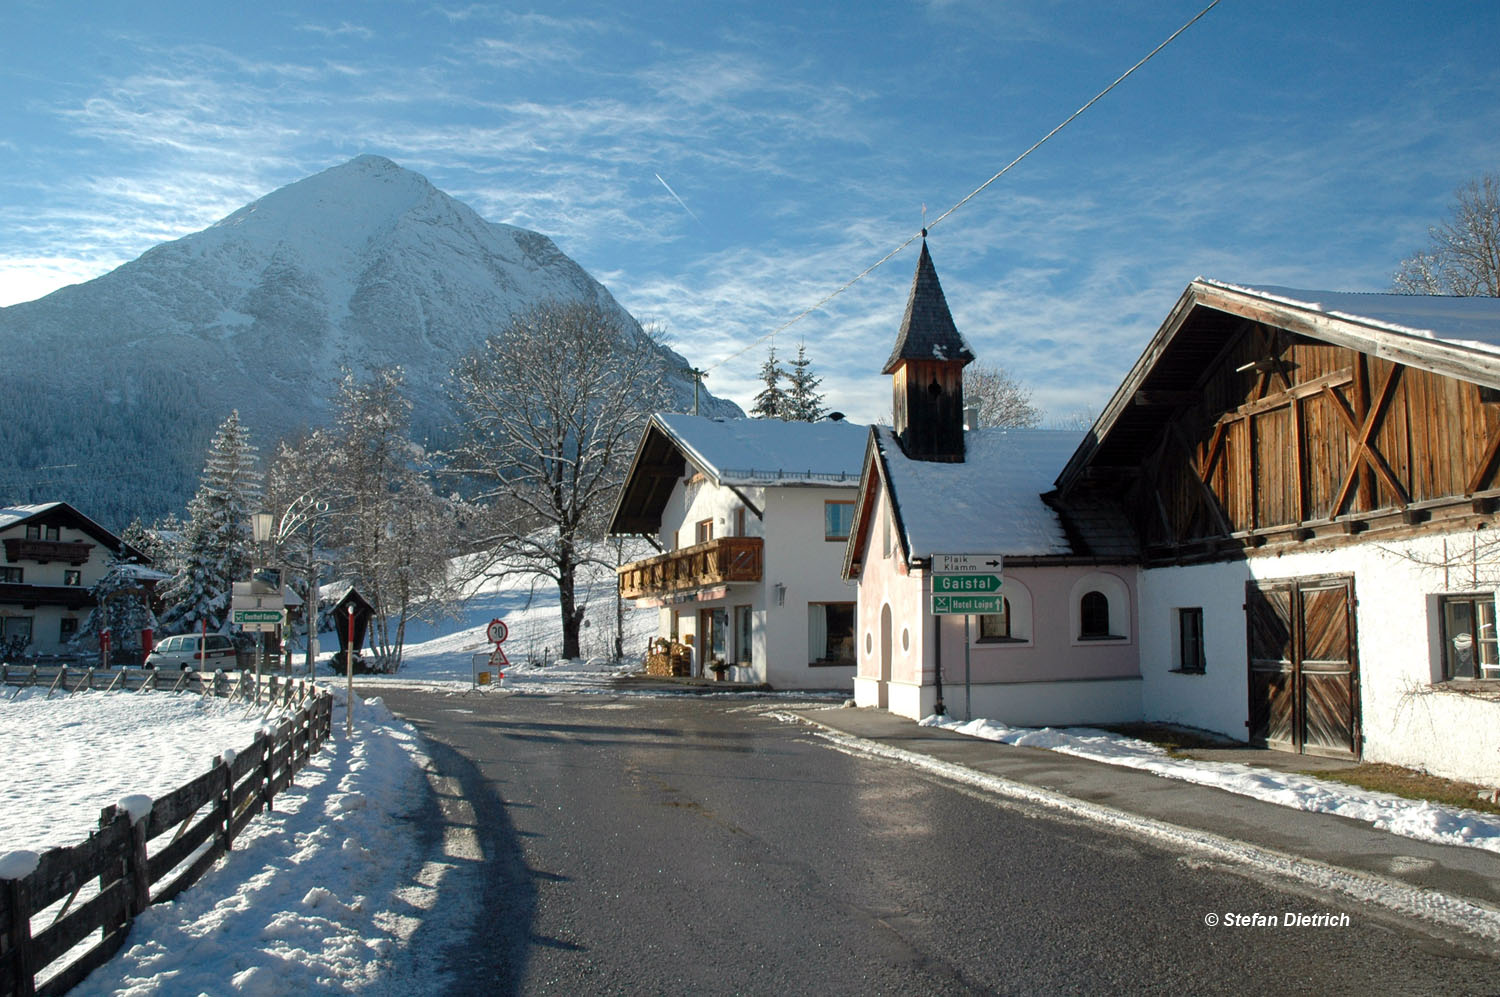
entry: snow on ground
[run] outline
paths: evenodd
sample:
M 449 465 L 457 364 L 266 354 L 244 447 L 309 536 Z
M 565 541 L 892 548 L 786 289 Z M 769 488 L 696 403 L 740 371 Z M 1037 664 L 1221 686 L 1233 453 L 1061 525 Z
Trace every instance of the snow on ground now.
M 1476 847 L 1500 853 L 1500 817 L 1366 790 L 1316 778 L 1234 763 L 1172 758 L 1158 745 L 1091 728 L 1017 728 L 983 718 L 965 722 L 930 716 L 919 722 L 924 726 L 934 726 L 1001 743 L 1038 748 L 1147 771 L 1157 775 L 1205 785 L 1300 810 L 1334 814 L 1370 823 L 1376 828 L 1407 837 L 1444 844 Z
M 402 681 L 459 683 L 467 688 L 472 682 L 472 654 L 493 648 L 484 631 L 492 619 L 501 618 L 510 630 L 503 648 L 512 665 L 507 676 L 552 674 L 545 665 L 557 662 L 563 638 L 559 599 L 554 581 L 536 575 L 514 575 L 501 579 L 484 579 L 471 586 L 460 618 L 432 623 L 417 621 L 408 624 L 401 670 L 394 678 Z M 581 634 L 581 649 L 585 660 L 595 662 L 591 672 L 605 668 L 600 659 L 613 659 L 616 627 L 616 576 L 613 570 L 591 565 L 579 571 L 577 599 L 585 609 L 585 627 Z M 647 640 L 655 634 L 658 618 L 656 609 L 636 609 L 628 602 L 623 605 L 624 650 L 627 664 L 640 664 Z M 357 677 L 356 682 L 390 685 L 392 676 Z M 626 552 L 627 559 L 646 554 Z M 320 676 L 331 674 L 324 667 Z M 560 679 L 562 685 L 574 684 Z
M 45 689 L 8 689 L 0 690 L 0 758 L 5 759 L 5 779 L 0 785 L 0 853 L 23 849 L 35 851 L 79 843 L 99 827 L 100 810 L 129 794 L 163 795 L 204 772 L 223 749 L 247 749 L 269 717 L 265 710 L 247 709 L 246 704 L 195 695 L 95 691 L 69 696 L 60 692 L 47 699 Z
M 123 951 L 70 993 L 74 995 L 218 994 L 283 995 L 356 991 L 397 994 L 441 992 L 444 981 L 435 957 L 417 958 L 410 950 L 417 930 L 431 930 L 435 939 L 457 941 L 474 914 L 472 901 L 450 888 L 453 863 L 424 861 L 432 849 L 421 819 L 429 807 L 423 757 L 414 731 L 374 699 L 357 706 L 355 738 L 345 739 L 343 707 L 335 707 L 334 735 L 267 812 L 250 821 L 230 852 L 198 884 L 171 903 L 155 905 L 137 919 Z M 178 697 L 155 692 L 134 698 L 139 712 L 161 717 L 166 711 L 143 701 Z M 31 809 L 45 809 L 34 796 Z

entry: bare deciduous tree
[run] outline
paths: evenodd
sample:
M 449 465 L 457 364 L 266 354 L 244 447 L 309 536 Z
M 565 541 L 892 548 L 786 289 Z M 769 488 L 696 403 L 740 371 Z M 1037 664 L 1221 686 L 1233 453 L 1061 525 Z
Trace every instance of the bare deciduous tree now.
M 978 405 L 980 426 L 988 427 L 1034 428 L 1041 423 L 1042 412 L 1031 403 L 1029 391 L 1003 368 L 996 365 L 974 363 L 965 368 L 963 375 L 963 390 L 965 405 Z
M 1459 188 L 1448 220 L 1429 229 L 1430 247 L 1402 261 L 1393 278 L 1393 290 L 1409 293 L 1500 297 L 1500 174 L 1487 174 Z
M 455 547 L 455 529 L 449 505 L 433 492 L 427 453 L 409 438 L 411 403 L 405 396 L 403 375 L 398 367 L 375 372 L 367 383 L 346 372 L 337 393 L 335 425 L 326 437 L 330 510 L 327 516 L 330 538 L 340 549 L 339 567 L 375 608 L 373 641 L 380 669 L 391 672 L 400 669 L 406 623 L 442 588 Z
M 647 416 L 667 402 L 662 361 L 650 334 L 624 325 L 593 304 L 547 304 L 526 312 L 459 362 L 450 391 L 461 422 L 449 470 L 479 483 L 479 498 L 488 508 L 486 548 L 492 552 L 491 573 L 536 572 L 557 583 L 563 629 L 562 657 L 580 657 L 579 634 L 584 612 L 577 599 L 576 572 L 583 563 L 609 561 L 593 556 Z

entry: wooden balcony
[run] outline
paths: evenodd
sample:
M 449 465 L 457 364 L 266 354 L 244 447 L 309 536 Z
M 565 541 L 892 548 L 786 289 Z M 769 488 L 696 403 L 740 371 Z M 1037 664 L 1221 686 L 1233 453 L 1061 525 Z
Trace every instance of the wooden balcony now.
M 90 559 L 93 544 L 86 542 L 67 542 L 12 538 L 4 538 L 4 545 L 7 559 L 12 562 L 27 561 L 46 563 L 53 561 L 61 561 L 76 565 L 82 565 Z
M 728 537 L 710 541 L 625 565 L 617 569 L 621 597 L 628 599 L 658 598 L 716 584 L 760 581 L 762 576 L 763 539 L 758 537 Z

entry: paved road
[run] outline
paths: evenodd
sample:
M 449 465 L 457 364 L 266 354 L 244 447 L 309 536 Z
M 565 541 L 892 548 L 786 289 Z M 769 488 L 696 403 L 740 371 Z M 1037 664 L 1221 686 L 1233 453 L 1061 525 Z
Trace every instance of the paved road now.
M 468 937 L 435 939 L 458 994 L 786 994 L 1143 993 L 1484 993 L 1500 991 L 1500 958 L 1449 944 L 1382 915 L 1283 887 L 1248 872 L 1169 852 L 1153 842 L 962 789 L 895 764 L 839 753 L 806 727 L 766 716 L 771 703 L 687 697 L 535 696 L 448 697 L 418 690 L 381 690 L 388 704 L 423 731 L 440 772 L 458 791 L 439 801 L 456 825 L 476 824 L 478 915 Z M 1345 927 L 1208 927 L 1206 917 L 1290 913 L 1349 921 Z

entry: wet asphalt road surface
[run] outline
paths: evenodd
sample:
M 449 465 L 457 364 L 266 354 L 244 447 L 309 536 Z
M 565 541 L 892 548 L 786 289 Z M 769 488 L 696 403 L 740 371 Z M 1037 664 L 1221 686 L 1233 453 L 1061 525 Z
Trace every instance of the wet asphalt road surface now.
M 447 969 L 452 994 L 1437 993 L 1500 993 L 1500 955 L 1451 944 L 1384 913 L 1282 884 L 1250 870 L 1171 851 L 1151 841 L 953 785 L 894 763 L 841 753 L 807 727 L 768 715 L 784 702 L 699 697 L 453 696 L 395 688 L 378 690 L 390 707 L 421 730 L 436 768 L 456 790 L 433 810 L 477 826 L 478 859 L 470 876 L 453 881 L 478 912 L 465 936 L 424 940 Z M 1278 926 L 1224 926 L 1233 915 L 1276 915 Z M 1334 926 L 1286 927 L 1286 913 L 1331 917 Z

